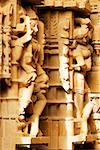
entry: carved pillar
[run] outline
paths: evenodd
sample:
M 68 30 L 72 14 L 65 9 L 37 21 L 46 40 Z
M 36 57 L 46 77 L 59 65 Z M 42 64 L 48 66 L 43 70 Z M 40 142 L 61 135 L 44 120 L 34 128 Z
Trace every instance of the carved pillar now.
M 79 123 L 81 123 L 82 118 L 82 111 L 84 100 L 84 95 L 85 91 L 84 84 L 85 80 L 84 73 L 91 68 L 91 54 L 88 43 L 88 33 L 90 29 L 90 25 L 88 26 L 86 22 L 88 22 L 88 18 L 85 20 L 82 15 L 83 11 L 87 16 L 86 7 L 87 1 L 81 2 L 83 1 L 53 0 L 51 1 L 45 0 L 44 6 L 55 6 L 56 10 L 50 7 L 45 7 L 45 11 L 43 13 L 45 25 L 46 42 L 45 53 L 45 61 L 44 66 L 47 70 L 49 78 L 50 87 L 47 93 L 47 98 L 48 104 L 44 112 L 43 117 L 48 116 L 48 124 L 50 124 L 49 132 L 51 138 L 50 145 L 50 149 L 72 149 L 74 144 L 73 143 L 75 140 L 77 144 L 79 140 L 82 141 L 83 137 L 79 135 L 75 138 L 75 130 L 74 125 L 76 125 L 76 122 L 74 122 L 75 113 L 75 101 L 74 97 L 75 93 L 78 104 L 80 107 L 81 114 L 79 120 L 76 118 L 75 120 Z M 82 8 L 84 8 L 79 17 L 73 10 L 73 7 L 75 7 L 77 11 Z M 87 67 L 85 60 L 89 58 L 89 63 L 90 68 Z M 55 132 L 53 132 L 53 125 L 54 123 L 56 128 Z M 83 21 L 82 24 L 80 20 L 80 22 L 76 23 L 78 19 Z M 74 32 L 74 28 L 76 33 L 75 37 L 73 36 Z M 69 6 L 71 11 L 68 11 Z M 74 78 L 76 80 L 76 84 L 75 82 Z M 87 70 L 86 71 L 86 67 L 88 68 Z M 84 52 L 85 50 L 85 54 L 83 54 Z M 52 142 L 55 141 L 55 145 L 54 142 Z M 80 17 L 82 18 L 77 18 Z
M 100 120 L 99 122 L 100 116 L 100 7 L 99 9 L 100 5 L 100 4 L 99 0 L 90 0 L 90 2 L 92 10 L 91 14 L 91 18 L 94 28 L 92 40 L 93 45 L 94 49 L 93 58 L 93 64 L 91 72 L 88 73 L 88 82 L 90 89 L 90 93 L 91 91 L 90 95 L 94 101 L 94 106 L 92 118 L 94 121 L 95 130 L 93 131 L 96 133 L 97 137 L 96 146 L 95 144 L 96 148 L 96 149 L 100 149 Z
M 69 48 L 70 40 L 73 39 L 73 35 L 74 19 L 74 13 L 71 11 L 67 11 L 63 12 L 59 12 L 59 19 L 58 28 L 59 34 L 58 34 L 59 52 L 59 59 L 60 65 L 59 70 L 61 83 L 66 93 L 66 100 L 67 104 L 66 109 L 66 127 L 67 141 L 67 145 L 66 149 L 73 149 L 72 138 L 73 135 L 74 137 L 74 127 L 73 116 L 74 110 L 73 103 L 73 71 L 72 67 L 73 63 L 73 59 L 71 55 L 71 49 Z M 63 19 L 64 18 L 66 19 Z
M 1 123 L 0 134 L 1 132 L 0 137 L 1 143 L 0 141 L 0 146 L 2 150 L 6 149 L 11 150 L 15 149 L 16 140 L 17 132 L 17 127 L 16 118 L 18 114 L 18 71 L 18 63 L 13 60 L 12 57 L 12 39 L 13 27 L 14 27 L 12 24 L 14 16 L 15 16 L 16 19 L 17 14 L 15 13 L 13 14 L 14 7 L 17 5 L 17 1 L 16 0 L 14 1 L 6 0 L 7 1 L 0 1 L 0 24 L 0 47 L 0 88 L 0 108 L 1 116 L 0 121 Z M 15 25 L 16 27 L 16 23 L 15 21 Z M 2 65 L 2 70 L 1 68 Z M 2 29 L 1 27 L 2 25 Z
M 91 91 L 91 92 L 95 93 L 99 93 L 100 91 L 100 82 L 99 78 L 100 70 L 100 47 L 99 49 L 100 43 L 100 36 L 99 32 L 100 28 L 100 23 L 99 25 L 100 18 L 99 16 L 100 14 L 98 13 L 94 14 L 91 14 L 91 19 L 94 26 L 93 36 L 92 41 L 94 49 L 93 58 L 93 64 L 91 73 L 88 74 L 88 81 Z

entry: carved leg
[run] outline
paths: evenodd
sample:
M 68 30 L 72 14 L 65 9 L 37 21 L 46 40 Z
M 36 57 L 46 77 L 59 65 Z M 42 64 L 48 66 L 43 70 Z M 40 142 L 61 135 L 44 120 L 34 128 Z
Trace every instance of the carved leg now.
M 46 99 L 44 95 L 40 92 L 38 94 L 37 92 L 37 97 L 38 99 L 34 105 L 33 110 L 35 115 L 36 113 L 39 117 L 40 116 L 46 104 Z
M 87 135 L 88 131 L 88 126 L 87 121 L 93 109 L 93 102 L 91 101 L 89 101 L 86 105 L 83 110 L 82 121 L 81 125 L 81 129 L 80 133 L 83 134 Z
M 19 91 L 19 115 L 24 115 L 25 113 L 25 108 L 27 108 L 27 107 L 31 101 L 31 98 L 34 87 L 34 82 L 33 82 L 29 85 L 31 86 L 25 87 L 21 87 Z M 20 119 L 22 118 L 20 117 L 19 117 Z M 23 117 L 23 119 L 24 119 L 24 118 Z
M 78 117 L 76 118 L 81 118 L 82 114 L 83 107 L 84 95 L 83 94 L 75 93 L 74 98 L 75 105 L 77 110 L 76 116 Z
M 40 91 L 37 95 L 38 100 L 36 102 L 33 107 L 33 112 L 34 110 L 33 115 L 30 119 L 29 122 L 31 122 L 31 126 L 30 135 L 35 136 L 38 134 L 39 128 L 39 117 L 41 114 L 46 104 L 46 99 L 44 95 L 43 95 Z
M 35 115 L 33 115 L 34 117 L 33 116 L 34 120 L 31 124 L 31 128 L 30 133 L 31 136 L 36 137 L 39 131 L 39 116 Z
M 84 81 L 84 75 L 82 73 L 76 72 L 75 71 L 74 78 L 74 91 L 75 89 L 74 101 L 77 111 L 77 117 L 80 118 L 81 118 L 82 114 L 83 107 L 84 97 L 84 83 L 85 79 Z

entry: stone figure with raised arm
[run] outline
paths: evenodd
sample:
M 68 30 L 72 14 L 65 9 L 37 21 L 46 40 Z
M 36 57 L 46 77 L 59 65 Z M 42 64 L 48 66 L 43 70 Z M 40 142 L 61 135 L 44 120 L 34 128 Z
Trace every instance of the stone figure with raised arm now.
M 20 58 L 18 58 L 15 60 L 20 62 L 19 71 L 19 114 L 18 121 L 19 123 L 18 128 L 24 132 L 25 134 L 29 134 L 29 132 L 32 136 L 36 136 L 38 132 L 39 117 L 41 113 L 44 108 L 46 103 L 46 99 L 44 95 L 43 94 L 48 86 L 46 84 L 48 80 L 48 78 L 41 66 L 43 63 L 43 57 L 44 35 L 44 28 L 43 24 L 38 18 L 35 11 L 29 7 L 26 9 L 24 15 L 22 10 L 22 14 L 20 18 L 23 22 L 17 25 L 17 29 L 20 29 L 19 33 L 20 32 L 24 31 L 23 32 L 22 36 L 16 39 L 15 48 L 17 47 L 17 51 L 20 51 L 20 56 L 16 55 Z M 29 126 L 31 126 L 30 131 L 28 130 Z M 30 105 L 32 106 L 30 110 Z M 40 37 L 41 35 L 41 39 Z

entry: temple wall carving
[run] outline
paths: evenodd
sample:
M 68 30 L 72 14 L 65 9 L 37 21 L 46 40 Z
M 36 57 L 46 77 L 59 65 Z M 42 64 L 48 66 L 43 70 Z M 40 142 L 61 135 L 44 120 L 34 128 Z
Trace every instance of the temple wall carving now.
M 100 26 L 99 6 L 98 8 L 99 1 L 89 0 L 91 1 L 85 0 L 82 1 L 78 0 L 37 0 L 39 1 L 31 0 L 27 1 L 15 0 L 1 0 L 0 5 L 0 131 L 1 135 L 0 136 L 2 150 L 14 150 L 16 145 L 34 144 L 32 148 L 38 149 L 37 148 L 56 150 L 63 149 L 77 149 L 78 145 L 82 145 L 84 150 L 85 144 L 92 145 L 94 149 L 99 149 L 100 143 L 100 79 L 99 75 L 100 71 L 100 52 L 99 48 L 100 40 L 99 32 Z

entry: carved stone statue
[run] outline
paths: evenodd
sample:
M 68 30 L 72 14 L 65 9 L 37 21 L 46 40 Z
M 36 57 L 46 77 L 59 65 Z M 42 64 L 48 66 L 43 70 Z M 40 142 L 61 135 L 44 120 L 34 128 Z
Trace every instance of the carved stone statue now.
M 85 80 L 85 76 L 87 71 L 91 70 L 91 66 L 92 62 L 91 59 L 91 55 L 93 51 L 93 50 L 90 44 L 89 46 L 89 41 L 91 38 L 91 34 L 93 30 L 91 22 L 88 18 L 82 19 L 84 18 L 76 18 L 75 22 L 76 24 L 76 28 L 74 30 L 74 39 L 72 49 L 74 66 L 73 66 L 75 71 L 74 72 L 74 92 L 75 92 L 74 96 L 74 100 L 77 111 L 77 117 L 80 118 L 81 118 L 83 109 L 84 98 L 84 94 L 86 93 L 87 88 L 87 84 Z
M 38 132 L 39 117 L 46 103 L 46 99 L 44 95 L 43 94 L 48 86 L 46 84 L 48 80 L 48 78 L 41 66 L 43 59 L 43 51 L 44 39 L 44 35 L 43 31 L 39 32 L 39 27 L 37 26 L 43 23 L 39 21 L 39 20 L 34 10 L 33 11 L 30 7 L 25 10 L 23 8 L 19 8 L 21 9 L 20 14 L 20 20 L 24 22 L 18 24 L 15 33 L 18 33 L 17 34 L 14 38 L 16 39 L 14 43 L 14 47 L 16 51 L 16 54 L 18 51 L 18 55 L 13 55 L 13 59 L 18 62 L 19 61 L 20 62 L 19 71 L 19 114 L 18 121 L 19 123 L 18 128 L 22 130 L 25 134 L 31 134 L 32 136 L 36 136 Z M 38 36 L 39 36 L 43 37 L 42 38 L 38 40 Z M 31 104 L 32 108 L 30 110 L 29 108 Z M 28 129 L 29 126 L 31 126 L 30 131 Z M 20 32 L 20 37 L 18 37 L 19 35 Z M 38 31 L 39 35 L 38 35 Z

